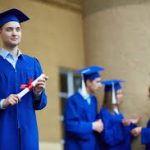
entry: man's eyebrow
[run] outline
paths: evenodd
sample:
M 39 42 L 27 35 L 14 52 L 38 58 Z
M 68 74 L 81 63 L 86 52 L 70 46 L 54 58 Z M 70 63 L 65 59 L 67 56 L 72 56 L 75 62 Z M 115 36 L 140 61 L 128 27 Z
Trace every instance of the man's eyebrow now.
M 21 28 L 21 26 L 14 27 L 10 26 L 4 28 Z

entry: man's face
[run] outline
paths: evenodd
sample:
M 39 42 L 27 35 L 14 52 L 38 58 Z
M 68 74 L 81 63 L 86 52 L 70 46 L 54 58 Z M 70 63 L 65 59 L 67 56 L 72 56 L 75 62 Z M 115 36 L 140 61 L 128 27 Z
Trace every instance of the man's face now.
M 21 40 L 21 27 L 19 23 L 14 21 L 10 21 L 12 22 L 9 22 L 2 26 L 2 28 L 0 30 L 0 34 L 2 41 L 4 45 L 4 46 L 9 47 L 13 47 L 18 46 Z
M 117 103 L 120 104 L 122 102 L 123 92 L 121 89 L 119 90 L 117 90 L 116 95 Z
M 99 89 L 101 86 L 102 88 L 102 84 L 100 83 L 101 79 L 100 77 L 98 78 L 93 79 L 95 80 L 88 80 L 87 84 L 90 91 L 93 93 Z

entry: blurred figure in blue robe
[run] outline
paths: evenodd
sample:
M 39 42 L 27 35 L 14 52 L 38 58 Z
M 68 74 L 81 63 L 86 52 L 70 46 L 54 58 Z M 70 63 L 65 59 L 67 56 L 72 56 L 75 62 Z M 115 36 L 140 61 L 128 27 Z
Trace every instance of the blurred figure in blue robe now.
M 79 71 L 82 75 L 82 88 L 81 88 L 70 97 L 68 99 L 65 106 L 64 118 L 65 132 L 65 150 L 97 150 L 97 140 L 96 133 L 101 133 L 103 129 L 103 124 L 101 120 L 101 119 L 96 118 L 98 117 L 97 104 L 97 100 L 94 94 L 98 89 L 102 86 L 100 82 L 101 80 L 100 74 L 97 72 L 104 70 L 104 68 L 97 66 L 92 66 L 79 70 Z
M 103 141 L 103 149 L 106 150 L 131 150 L 131 149 L 132 136 L 130 132 L 135 126 L 136 128 L 136 123 L 138 122 L 139 118 L 129 119 L 125 119 L 123 114 L 121 113 L 119 109 L 119 105 L 121 104 L 123 95 L 123 91 L 120 83 L 124 81 L 121 80 L 104 80 L 106 81 L 102 81 L 102 83 L 105 87 L 104 94 L 104 99 L 102 109 L 101 109 L 99 117 L 101 118 L 104 125 L 104 129 L 99 139 Z
M 39 110 L 44 108 L 47 104 L 47 100 L 45 92 L 45 85 L 47 78 L 46 76 L 39 80 L 37 82 L 36 86 L 32 88 L 31 84 L 31 80 L 35 79 L 41 75 L 42 71 L 39 61 L 36 59 L 27 55 L 22 54 L 21 50 L 18 47 L 21 41 L 22 33 L 22 28 L 20 23 L 29 20 L 29 19 L 24 13 L 17 9 L 11 9 L 4 12 L 0 13 L 0 35 L 2 43 L 2 47 L 0 50 L 0 150 L 39 150 L 39 145 L 38 130 L 36 118 L 35 110 Z M 20 86 L 24 87 L 29 87 L 30 91 L 20 99 L 18 93 L 23 90 Z
M 141 138 L 140 136 L 141 140 L 141 144 L 145 144 L 146 145 L 145 148 L 146 150 L 150 150 L 150 118 L 147 123 L 147 127 L 136 127 L 136 128 L 132 130 L 132 134 L 135 136 L 137 136 L 141 135 Z M 148 96 L 150 100 L 150 86 L 148 89 Z

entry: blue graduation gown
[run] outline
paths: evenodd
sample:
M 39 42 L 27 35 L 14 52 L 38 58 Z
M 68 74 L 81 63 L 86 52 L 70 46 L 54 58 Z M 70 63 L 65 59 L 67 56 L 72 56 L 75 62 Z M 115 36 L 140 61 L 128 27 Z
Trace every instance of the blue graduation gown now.
M 11 106 L 3 110 L 0 110 L 0 150 L 39 150 L 38 133 L 37 123 L 36 119 L 35 110 L 39 110 L 45 107 L 47 102 L 45 91 L 43 91 L 41 97 L 39 101 L 35 99 L 35 98 L 32 91 L 29 92 L 29 93 L 25 95 L 17 105 Z M 34 58 L 30 57 L 26 55 L 20 55 L 17 61 L 16 65 L 16 69 L 6 60 L 1 57 L 0 55 L 0 100 L 3 99 L 7 98 L 10 94 L 16 94 L 21 91 L 20 86 L 22 84 L 28 84 L 30 78 L 36 79 L 41 73 L 42 72 L 41 67 L 38 61 Z
M 95 96 L 92 96 L 91 99 L 91 104 L 88 104 L 86 100 L 77 92 L 67 100 L 65 107 L 64 117 L 65 133 L 65 150 L 96 150 L 97 146 L 96 137 L 95 132 L 93 132 L 92 127 L 92 122 L 96 120 L 97 116 L 97 101 Z
M 104 107 L 101 110 L 100 114 L 100 118 L 101 118 L 104 124 L 104 129 L 100 137 L 100 140 L 102 140 L 104 145 L 104 150 L 131 150 L 131 146 L 132 136 L 130 132 L 136 125 L 132 124 L 129 126 L 124 126 L 121 122 L 124 117 L 121 113 L 117 114 L 116 113 L 114 114 L 110 113 L 108 109 Z
M 150 150 L 150 119 L 147 124 L 147 128 L 142 128 L 141 135 L 141 142 L 142 144 L 146 144 L 146 150 Z

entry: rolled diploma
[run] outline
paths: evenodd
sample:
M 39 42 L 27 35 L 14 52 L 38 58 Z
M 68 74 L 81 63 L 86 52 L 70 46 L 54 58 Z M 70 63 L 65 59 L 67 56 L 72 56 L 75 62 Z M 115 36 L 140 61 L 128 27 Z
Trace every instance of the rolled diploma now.
M 19 98 L 20 99 L 32 89 L 26 88 L 25 89 L 21 91 L 21 92 L 17 94 Z M 43 78 L 43 77 L 46 75 L 42 74 L 31 83 L 31 84 L 33 88 L 37 83 L 38 80 Z

